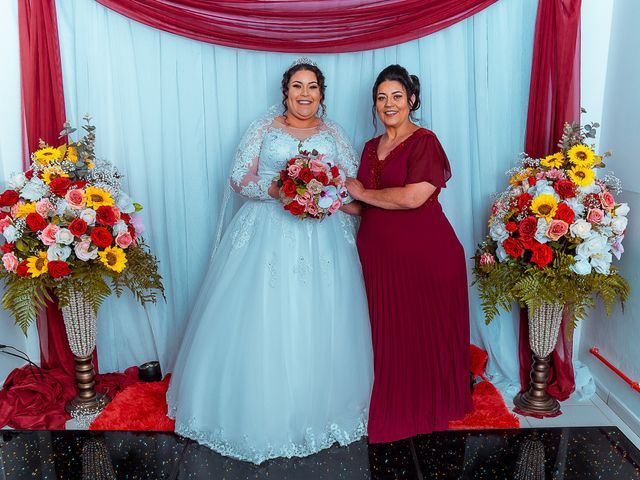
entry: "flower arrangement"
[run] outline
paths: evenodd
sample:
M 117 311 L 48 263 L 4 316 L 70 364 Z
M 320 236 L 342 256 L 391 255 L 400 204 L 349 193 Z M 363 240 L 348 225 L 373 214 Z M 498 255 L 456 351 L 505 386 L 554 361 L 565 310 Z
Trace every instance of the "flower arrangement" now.
M 489 220 L 489 235 L 475 252 L 474 281 L 478 285 L 487 324 L 498 314 L 498 306 L 510 311 L 512 302 L 516 301 L 534 311 L 544 302 L 573 306 L 575 320 L 585 317 L 587 309 L 594 306 L 594 294 L 602 299 L 609 314 L 614 301 L 619 300 L 623 305 L 629 294 L 628 284 L 612 264 L 613 256 L 619 259 L 624 250 L 622 244 L 627 223 L 628 204 L 617 202 L 614 195 L 621 192 L 620 181 L 611 172 L 601 179 L 597 179 L 596 170 L 605 166 L 602 157 L 595 154 L 592 146 L 587 145 L 587 139 L 594 138 L 598 123 L 587 124 L 583 127 L 576 123 L 565 125 L 558 152 L 541 159 L 533 159 L 523 154 L 519 165 L 506 173 L 510 176 L 509 187 L 495 198 Z
M 277 180 L 277 184 L 280 191 L 280 197 L 285 209 L 295 216 L 302 218 L 322 219 L 326 216 L 334 213 L 343 205 L 343 201 L 348 195 L 345 186 L 345 177 L 338 167 L 324 161 L 325 156 L 314 150 L 310 152 L 302 150 L 299 144 L 299 154 L 287 161 L 286 168 L 281 171 Z
M 6 242 L 1 246 L 3 254 L 0 276 L 7 284 L 2 301 L 5 308 L 12 312 L 18 324 L 25 331 L 47 299 L 51 299 L 50 289 L 58 296 L 60 307 L 66 307 L 71 286 L 81 292 L 96 312 L 104 299 L 114 291 L 119 297 L 126 286 L 141 303 L 156 302 L 156 292 L 164 293 L 157 260 L 149 251 L 140 235 L 144 230 L 137 213 L 143 208 L 121 190 L 120 183 L 122 176 L 111 163 L 96 159 L 94 154 L 95 128 L 90 122 L 90 117 L 85 115 L 84 135 L 79 141 L 52 147 L 41 142 L 40 148 L 31 155 L 30 169 L 11 178 L 8 189 L 0 195 L 0 231 Z M 67 122 L 61 135 L 67 138 L 75 131 Z

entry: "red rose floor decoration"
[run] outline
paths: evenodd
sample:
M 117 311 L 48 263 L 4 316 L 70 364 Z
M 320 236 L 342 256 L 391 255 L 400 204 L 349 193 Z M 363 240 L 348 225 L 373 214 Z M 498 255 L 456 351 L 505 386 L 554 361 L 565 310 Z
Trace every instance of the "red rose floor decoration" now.
M 175 422 L 166 416 L 167 408 L 165 397 L 169 382 L 169 375 L 160 382 L 138 382 L 129 386 L 119 393 L 96 420 L 91 425 L 90 430 L 128 430 L 173 431 Z M 510 413 L 499 391 L 487 380 L 484 374 L 487 358 L 487 353 L 472 345 L 471 350 L 471 370 L 474 375 L 484 379 L 474 386 L 473 397 L 474 410 L 465 416 L 462 420 L 450 422 L 449 428 L 458 430 L 469 429 L 520 428 L 519 418 Z

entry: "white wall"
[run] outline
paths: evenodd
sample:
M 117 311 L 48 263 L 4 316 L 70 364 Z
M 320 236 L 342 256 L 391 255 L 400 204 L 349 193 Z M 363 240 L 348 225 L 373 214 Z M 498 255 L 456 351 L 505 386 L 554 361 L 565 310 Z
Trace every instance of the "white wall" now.
M 582 81 L 583 104 L 589 111 L 585 119 L 597 121 L 601 110 L 602 125 L 599 144 L 600 152 L 611 150 L 614 156 L 606 161 L 609 170 L 613 170 L 622 181 L 624 190 L 618 198 L 630 205 L 629 224 L 624 243 L 626 250 L 620 263 L 620 271 L 630 283 L 632 292 L 624 313 L 617 307 L 609 318 L 602 308 L 595 310 L 584 323 L 579 353 L 579 358 L 590 366 L 600 393 L 629 425 L 640 434 L 640 395 L 619 379 L 587 351 L 590 347 L 597 346 L 602 354 L 634 380 L 640 382 L 640 244 L 638 237 L 640 230 L 640 172 L 636 145 L 640 126 L 640 94 L 638 79 L 640 75 L 640 30 L 636 27 L 640 22 L 640 2 L 636 0 L 583 0 L 583 29 Z M 611 17 L 609 49 L 607 47 L 609 34 L 608 23 Z
M 2 0 L 0 4 L 0 65 L 2 65 L 2 74 L 0 74 L 0 90 L 2 97 L 0 104 L 0 179 L 4 180 L 8 178 L 11 173 L 22 170 L 21 153 L 20 102 L 20 75 L 17 9 L 17 0 Z M 13 318 L 4 309 L 0 309 L 0 344 L 12 345 L 28 353 L 34 361 L 39 362 L 36 330 L 30 332 L 28 341 L 19 328 L 15 326 Z M 21 360 L 7 355 L 0 352 L 0 385 L 12 369 L 23 364 Z M 5 185 L 4 181 L 0 181 L 0 191 L 4 190 Z

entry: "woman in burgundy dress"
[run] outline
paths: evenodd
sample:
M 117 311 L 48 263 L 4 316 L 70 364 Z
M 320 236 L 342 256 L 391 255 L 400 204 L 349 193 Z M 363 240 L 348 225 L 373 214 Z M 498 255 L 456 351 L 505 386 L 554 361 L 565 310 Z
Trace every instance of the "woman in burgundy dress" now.
M 435 134 L 412 123 L 410 116 L 420 106 L 418 78 L 398 65 L 391 65 L 380 73 L 372 90 L 375 113 L 385 126 L 386 133 L 367 142 L 363 151 L 357 179 L 349 179 L 347 186 L 352 197 L 362 203 L 362 218 L 357 241 L 367 292 L 374 350 L 374 381 L 369 418 L 369 439 L 371 443 L 389 442 L 447 428 L 449 420 L 461 419 L 472 407 L 469 385 L 469 322 L 467 281 L 464 250 L 437 200 L 440 190 L 451 176 L 449 162 Z

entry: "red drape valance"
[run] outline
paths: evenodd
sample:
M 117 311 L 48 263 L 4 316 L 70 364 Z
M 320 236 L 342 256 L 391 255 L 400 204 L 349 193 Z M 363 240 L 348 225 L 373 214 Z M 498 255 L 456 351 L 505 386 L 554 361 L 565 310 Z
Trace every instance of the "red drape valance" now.
M 445 28 L 482 10 L 498 0 L 491 0 L 265 0 L 216 1 L 202 0 L 96 0 L 101 4 L 127 17 L 155 28 L 200 41 L 237 48 L 277 52 L 334 53 L 369 50 L 398 44 L 425 36 Z

